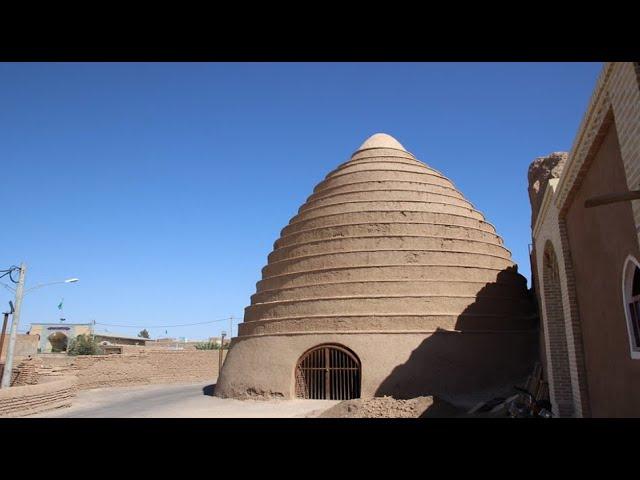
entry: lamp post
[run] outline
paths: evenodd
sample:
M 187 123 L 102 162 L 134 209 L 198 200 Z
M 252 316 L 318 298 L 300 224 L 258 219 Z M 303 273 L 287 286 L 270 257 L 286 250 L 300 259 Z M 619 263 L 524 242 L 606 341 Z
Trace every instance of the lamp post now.
M 49 285 L 65 283 L 74 283 L 80 280 L 77 278 L 72 278 L 62 281 L 40 284 L 25 290 L 24 286 L 26 271 L 26 265 L 23 261 L 19 268 L 20 273 L 15 292 L 15 303 L 11 326 L 9 342 L 4 369 L 0 384 L 0 388 L 5 388 L 10 386 L 11 376 L 16 338 L 19 321 L 22 302 L 24 295 L 36 289 Z

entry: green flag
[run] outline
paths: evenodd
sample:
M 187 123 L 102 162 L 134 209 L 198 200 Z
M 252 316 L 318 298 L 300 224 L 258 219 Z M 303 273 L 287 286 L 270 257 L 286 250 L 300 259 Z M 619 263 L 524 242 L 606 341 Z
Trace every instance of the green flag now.
M 65 299 L 62 299 L 60 303 L 58 305 L 58 309 L 61 310 L 62 310 L 63 306 L 63 300 Z

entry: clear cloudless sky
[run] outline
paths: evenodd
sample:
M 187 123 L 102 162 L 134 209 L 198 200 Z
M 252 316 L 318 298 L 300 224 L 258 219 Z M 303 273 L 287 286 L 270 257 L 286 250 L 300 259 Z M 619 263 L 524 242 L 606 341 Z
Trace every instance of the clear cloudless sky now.
M 1 206 L 0 269 L 27 261 L 27 286 L 74 277 L 81 278 L 77 284 L 48 286 L 25 296 L 20 331 L 27 331 L 31 322 L 57 322 L 61 316 L 57 306 L 63 297 L 66 323 L 98 321 L 97 330 L 136 335 L 146 325 L 153 338 L 164 335 L 202 339 L 228 329 L 228 321 L 194 326 L 159 328 L 153 326 L 202 322 L 242 315 L 279 233 L 325 175 L 351 155 L 366 138 L 376 132 L 390 133 L 421 160 L 444 173 L 496 227 L 523 275 L 529 278 L 530 209 L 527 192 L 527 167 L 535 157 L 570 149 L 601 67 L 599 63 L 9 63 L 0 64 L 0 163 L 2 175 Z M 0 285 L 2 312 L 13 295 Z

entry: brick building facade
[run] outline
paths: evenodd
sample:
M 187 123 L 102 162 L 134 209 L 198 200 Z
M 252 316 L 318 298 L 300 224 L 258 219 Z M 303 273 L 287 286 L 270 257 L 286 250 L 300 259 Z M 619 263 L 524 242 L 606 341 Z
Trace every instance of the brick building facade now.
M 608 195 L 626 194 L 640 187 L 640 63 L 609 62 L 604 65 L 571 150 L 557 178 L 545 178 L 539 202 L 531 201 L 534 207 L 532 224 L 533 238 L 532 261 L 534 281 L 542 322 L 541 349 L 554 412 L 560 416 L 577 417 L 613 417 L 640 416 L 640 346 L 635 338 L 640 335 L 631 310 L 633 274 L 640 261 L 640 202 L 628 200 L 588 207 L 585 202 Z

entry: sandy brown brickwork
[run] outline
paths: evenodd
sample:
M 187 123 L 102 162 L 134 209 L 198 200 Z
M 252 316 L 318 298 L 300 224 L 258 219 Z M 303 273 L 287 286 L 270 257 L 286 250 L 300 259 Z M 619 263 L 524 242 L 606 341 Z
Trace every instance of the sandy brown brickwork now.
M 609 97 L 614 113 L 621 153 L 627 178 L 628 189 L 638 189 L 640 185 L 640 78 L 638 74 L 639 68 L 637 63 L 615 63 L 612 68 L 610 84 L 608 89 Z M 635 224 L 640 226 L 640 203 L 632 202 Z
M 559 269 L 556 255 L 551 242 L 547 241 L 544 252 L 542 277 L 544 281 L 545 312 L 549 343 L 550 362 L 553 367 L 554 401 L 553 406 L 557 414 L 564 416 L 573 416 L 573 398 L 568 357 L 566 333 L 560 283 Z
M 628 187 L 636 190 L 640 184 L 640 80 L 638 76 L 638 64 L 629 62 L 608 62 L 604 66 L 575 140 L 558 187 L 558 193 L 554 201 L 560 209 L 563 217 L 570 203 L 570 197 L 575 193 L 607 130 L 605 123 L 615 121 L 623 164 L 625 169 Z M 636 226 L 640 225 L 640 203 L 632 202 Z
M 15 417 L 28 415 L 48 410 L 70 406 L 76 393 L 76 378 L 72 376 L 64 376 L 56 378 L 44 378 L 41 384 L 33 385 L 18 386 L 0 390 L 0 417 Z
M 119 355 L 73 356 L 41 355 L 36 358 L 40 365 L 39 372 L 42 377 L 62 375 L 75 375 L 78 379 L 78 388 L 83 389 L 165 383 L 184 383 L 214 380 L 217 376 L 219 350 L 203 350 L 201 351 L 144 351 L 139 353 Z
M 541 298 L 542 320 L 549 374 L 552 379 L 553 360 L 563 356 L 562 349 L 553 348 L 559 341 L 550 329 L 546 306 L 558 292 L 550 295 L 543 278 L 543 251 L 549 241 L 558 257 L 561 296 L 571 383 L 550 381 L 550 394 L 556 407 L 562 394 L 573 393 L 574 416 L 619 416 L 622 411 L 629 413 L 628 399 L 637 393 L 628 391 L 639 368 L 630 358 L 612 359 L 629 349 L 623 341 L 616 347 L 612 338 L 620 322 L 621 297 L 619 291 L 620 277 L 614 270 L 623 268 L 613 244 L 631 255 L 638 250 L 638 236 L 640 224 L 640 202 L 629 202 L 632 208 L 629 222 L 635 224 L 629 230 L 635 239 L 632 245 L 622 242 L 628 235 L 623 225 L 603 226 L 620 217 L 620 205 L 586 211 L 584 207 L 585 198 L 612 193 L 623 193 L 625 189 L 634 190 L 640 188 L 640 70 L 637 62 L 607 62 L 603 68 L 559 179 L 550 181 L 533 228 L 534 259 L 534 275 Z M 597 283 L 602 281 L 607 288 L 595 288 L 594 295 L 608 293 L 595 304 L 607 305 L 602 315 L 594 313 L 593 305 L 586 305 L 596 297 L 584 294 Z M 623 376 L 623 369 L 628 381 L 618 381 L 618 387 L 604 387 L 603 379 Z M 604 389 L 615 400 L 598 403 L 607 406 L 595 411 L 596 393 L 602 398 Z M 614 181 L 617 161 L 625 172 L 621 186 Z M 606 358 L 612 374 L 603 374 L 602 367 L 594 365 L 599 358 Z M 601 331 L 607 335 L 593 335 L 594 314 Z M 596 182 L 589 183 L 589 172 L 600 169 Z M 610 351 L 606 353 L 598 350 L 607 340 Z M 593 249 L 599 244 L 602 250 L 585 252 L 589 248 Z M 601 323 L 606 320 L 608 328 L 603 331 Z M 582 291 L 582 304 L 577 300 Z M 621 385 L 625 387 L 613 393 Z
M 11 385 L 13 386 L 34 385 L 38 383 L 39 377 L 37 369 L 37 363 L 33 357 L 28 357 L 19 363 L 12 373 L 12 378 Z
M 24 357 L 36 354 L 39 340 L 38 335 L 18 334 L 17 333 L 14 352 L 15 357 Z M 0 340 L 3 344 L 2 353 L 0 357 L 0 361 L 4 362 L 8 348 L 10 335 L 8 333 L 3 336 L 5 337 L 0 336 Z
M 14 366 L 12 372 L 10 383 L 11 386 L 32 385 L 38 383 L 38 379 L 37 362 L 35 362 L 33 357 L 16 357 Z M 0 363 L 0 377 L 4 370 L 4 363 Z
M 178 342 L 172 343 L 160 344 L 156 344 L 152 342 L 147 343 L 149 344 L 143 346 L 137 345 L 120 345 L 123 354 L 134 354 L 152 351 L 193 351 L 197 350 L 194 345 L 185 345 L 185 343 Z M 178 348 L 174 347 L 178 345 Z

